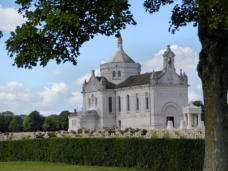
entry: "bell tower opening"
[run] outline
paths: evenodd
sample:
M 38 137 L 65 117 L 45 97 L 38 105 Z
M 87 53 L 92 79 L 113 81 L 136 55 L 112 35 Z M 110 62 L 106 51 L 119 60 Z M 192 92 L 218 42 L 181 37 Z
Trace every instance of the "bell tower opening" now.
M 171 45 L 168 45 L 167 50 L 164 52 L 163 57 L 163 70 L 168 71 L 166 70 L 171 70 L 175 71 L 174 60 L 175 54 L 171 51 L 170 46 Z

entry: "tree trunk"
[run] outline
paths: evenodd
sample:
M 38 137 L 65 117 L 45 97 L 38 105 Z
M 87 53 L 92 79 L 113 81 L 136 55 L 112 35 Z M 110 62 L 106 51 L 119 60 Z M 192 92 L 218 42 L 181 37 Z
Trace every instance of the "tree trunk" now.
M 206 128 L 205 137 L 205 147 L 204 170 L 206 171 L 213 170 L 224 171 L 228 171 L 228 108 L 227 101 L 228 79 L 228 31 L 225 31 L 219 28 L 215 30 L 210 29 L 208 25 L 206 17 L 200 16 L 199 22 L 198 33 L 202 46 L 202 49 L 200 53 L 200 60 L 198 66 L 198 73 L 202 81 L 204 97 L 205 109 L 205 124 Z

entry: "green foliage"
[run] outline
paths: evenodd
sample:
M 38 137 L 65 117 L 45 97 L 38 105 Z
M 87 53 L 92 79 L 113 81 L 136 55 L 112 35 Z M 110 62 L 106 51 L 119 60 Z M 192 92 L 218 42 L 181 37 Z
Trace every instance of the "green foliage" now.
M 1 162 L 0 165 L 1 166 L 1 170 L 8 171 L 14 171 L 18 170 L 23 171 L 147 171 L 144 169 L 131 168 L 113 167 L 95 166 L 80 166 L 76 165 L 59 163 L 44 162 L 40 162 L 28 161 L 22 162 L 16 161 L 18 162 Z
M 48 132 L 47 134 L 49 138 L 52 138 L 57 137 L 55 132 Z
M 16 1 L 20 6 L 19 12 L 26 17 L 27 22 L 22 25 L 17 27 L 15 31 L 11 33 L 11 37 L 6 41 L 7 47 L 10 57 L 15 57 L 14 64 L 18 67 L 31 68 L 39 64 L 45 67 L 50 60 L 54 60 L 58 63 L 70 61 L 75 65 L 78 63 L 76 59 L 79 54 L 80 47 L 87 41 L 94 38 L 95 35 L 100 34 L 109 36 L 118 33 L 121 29 L 125 29 L 127 24 L 136 24 L 129 9 L 130 5 L 128 4 L 128 0 L 114 0 L 110 1 L 104 0 L 71 0 L 67 1 L 59 0 L 52 1 L 48 0 L 18 0 Z
M 111 134 L 115 134 L 116 130 L 115 132 L 115 129 L 111 128 L 108 130 L 108 134 L 110 137 Z
M 8 111 L 0 113 L 0 130 L 1 132 L 5 132 L 9 131 L 8 128 L 10 123 L 13 118 L 13 115 L 15 115 L 11 112 Z
M 145 129 L 144 128 L 141 132 L 141 135 L 144 136 L 146 135 L 148 131 Z
M 171 138 L 169 133 L 167 131 L 163 136 L 163 138 L 168 139 L 170 139 Z
M 14 115 L 14 113 L 10 111 L 5 111 L 0 114 L 4 116 L 9 116 L 13 117 Z
M 22 121 L 23 123 L 23 121 L 20 116 L 14 116 L 9 125 L 8 130 L 14 132 L 19 132 L 23 130 Z
M 80 134 L 82 134 L 83 130 L 81 129 L 82 128 L 78 129 L 77 133 Z M 71 132 L 72 132 L 72 131 L 71 130 Z
M 59 117 L 60 129 L 63 130 L 68 130 L 68 117 L 70 114 L 70 112 L 68 111 L 64 111 L 60 113 Z
M 156 132 L 152 132 L 152 134 L 151 138 L 156 138 L 154 139 L 158 138 L 158 136 Z
M 44 122 L 45 117 L 44 119 L 43 115 L 42 117 L 38 111 L 34 111 L 32 112 L 27 116 L 25 118 L 23 122 L 23 125 L 24 131 L 36 131 L 40 130 L 40 131 L 42 130 L 42 126 Z
M 149 168 L 154 171 L 167 170 L 201 170 L 203 166 L 204 148 L 204 140 L 185 140 L 161 139 L 119 138 L 60 138 L 54 138 L 50 139 L 38 139 L 30 140 L 8 141 L 0 141 L 0 161 L 37 161 L 60 162 L 81 165 L 95 165 L 128 167 Z
M 2 31 L 0 31 L 0 38 L 3 36 Z
M 42 127 L 43 127 L 43 130 L 48 131 L 56 131 L 60 130 L 60 119 L 59 115 L 51 115 L 47 117 L 46 116 L 44 123 Z
M 193 26 L 197 26 L 199 23 L 199 18 L 200 16 L 204 16 L 208 23 L 211 29 L 219 29 L 228 30 L 228 1 L 226 0 L 184 0 L 180 3 L 179 1 L 169 0 L 145 0 L 144 5 L 145 8 L 147 12 L 152 13 L 157 12 L 159 11 L 161 6 L 173 4 L 176 2 L 172 11 L 172 13 L 169 30 L 173 33 L 177 30 L 179 30 L 180 27 L 185 26 L 189 23 L 193 23 Z

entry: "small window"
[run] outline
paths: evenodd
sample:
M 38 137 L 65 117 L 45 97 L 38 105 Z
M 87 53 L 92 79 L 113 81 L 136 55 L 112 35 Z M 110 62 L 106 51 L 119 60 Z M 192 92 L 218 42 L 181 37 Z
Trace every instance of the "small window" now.
M 116 76 L 116 72 L 114 70 L 112 73 L 112 77 L 115 78 Z
M 94 95 L 92 93 L 92 105 L 94 102 Z
M 118 96 L 118 111 L 121 112 L 121 98 L 122 97 Z
M 95 107 L 97 107 L 97 97 L 95 97 Z
M 108 99 L 109 105 L 109 111 L 111 114 L 112 110 L 112 98 L 111 95 Z
M 89 109 L 91 106 L 91 99 L 89 97 L 88 102 Z
M 136 95 L 136 109 L 138 112 L 139 108 L 139 97 L 137 93 Z
M 122 72 L 118 71 L 118 78 L 121 78 L 121 73 Z
M 146 109 L 149 109 L 149 96 L 147 92 L 145 95 L 145 99 Z
M 127 111 L 130 111 L 130 97 L 131 96 L 127 95 Z

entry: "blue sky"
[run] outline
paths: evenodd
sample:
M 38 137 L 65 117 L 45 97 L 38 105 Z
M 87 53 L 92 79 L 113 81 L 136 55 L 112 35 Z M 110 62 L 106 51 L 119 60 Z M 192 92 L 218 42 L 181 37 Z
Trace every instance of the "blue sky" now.
M 107 60 L 114 54 L 117 47 L 117 39 L 113 36 L 109 37 L 98 35 L 92 40 L 85 43 L 80 50 L 81 54 L 78 58 L 78 65 L 74 67 L 71 63 L 67 63 L 58 65 L 51 61 L 45 68 L 39 66 L 31 70 L 25 69 L 19 69 L 12 65 L 14 61 L 7 54 L 4 42 L 10 37 L 10 31 L 14 30 L 16 26 L 24 22 L 23 18 L 17 14 L 16 10 L 18 7 L 13 0 L 0 0 L 0 30 L 3 30 L 4 35 L 0 42 L 0 111 L 10 110 L 17 114 L 27 114 L 34 110 L 38 110 L 45 115 L 61 112 L 63 110 L 68 110 L 72 111 L 75 108 L 80 109 L 82 100 L 81 93 L 81 84 L 83 80 L 88 78 L 92 69 L 99 70 L 99 65 Z M 190 24 L 186 27 L 182 28 L 177 32 L 174 35 L 168 32 L 169 23 L 172 7 L 164 7 L 157 13 L 153 15 L 146 13 L 142 5 L 143 1 L 135 1 L 131 0 L 131 10 L 137 23 L 136 27 L 128 25 L 126 29 L 121 32 L 123 39 L 123 45 L 126 53 L 137 62 L 141 63 L 143 72 L 149 72 L 155 70 L 159 70 L 162 66 L 162 53 L 169 43 L 176 56 L 175 61 L 178 74 L 181 67 L 187 73 L 189 80 L 189 101 L 194 100 L 202 99 L 201 81 L 198 76 L 195 68 L 198 61 L 198 57 L 201 47 L 197 34 L 197 29 Z

